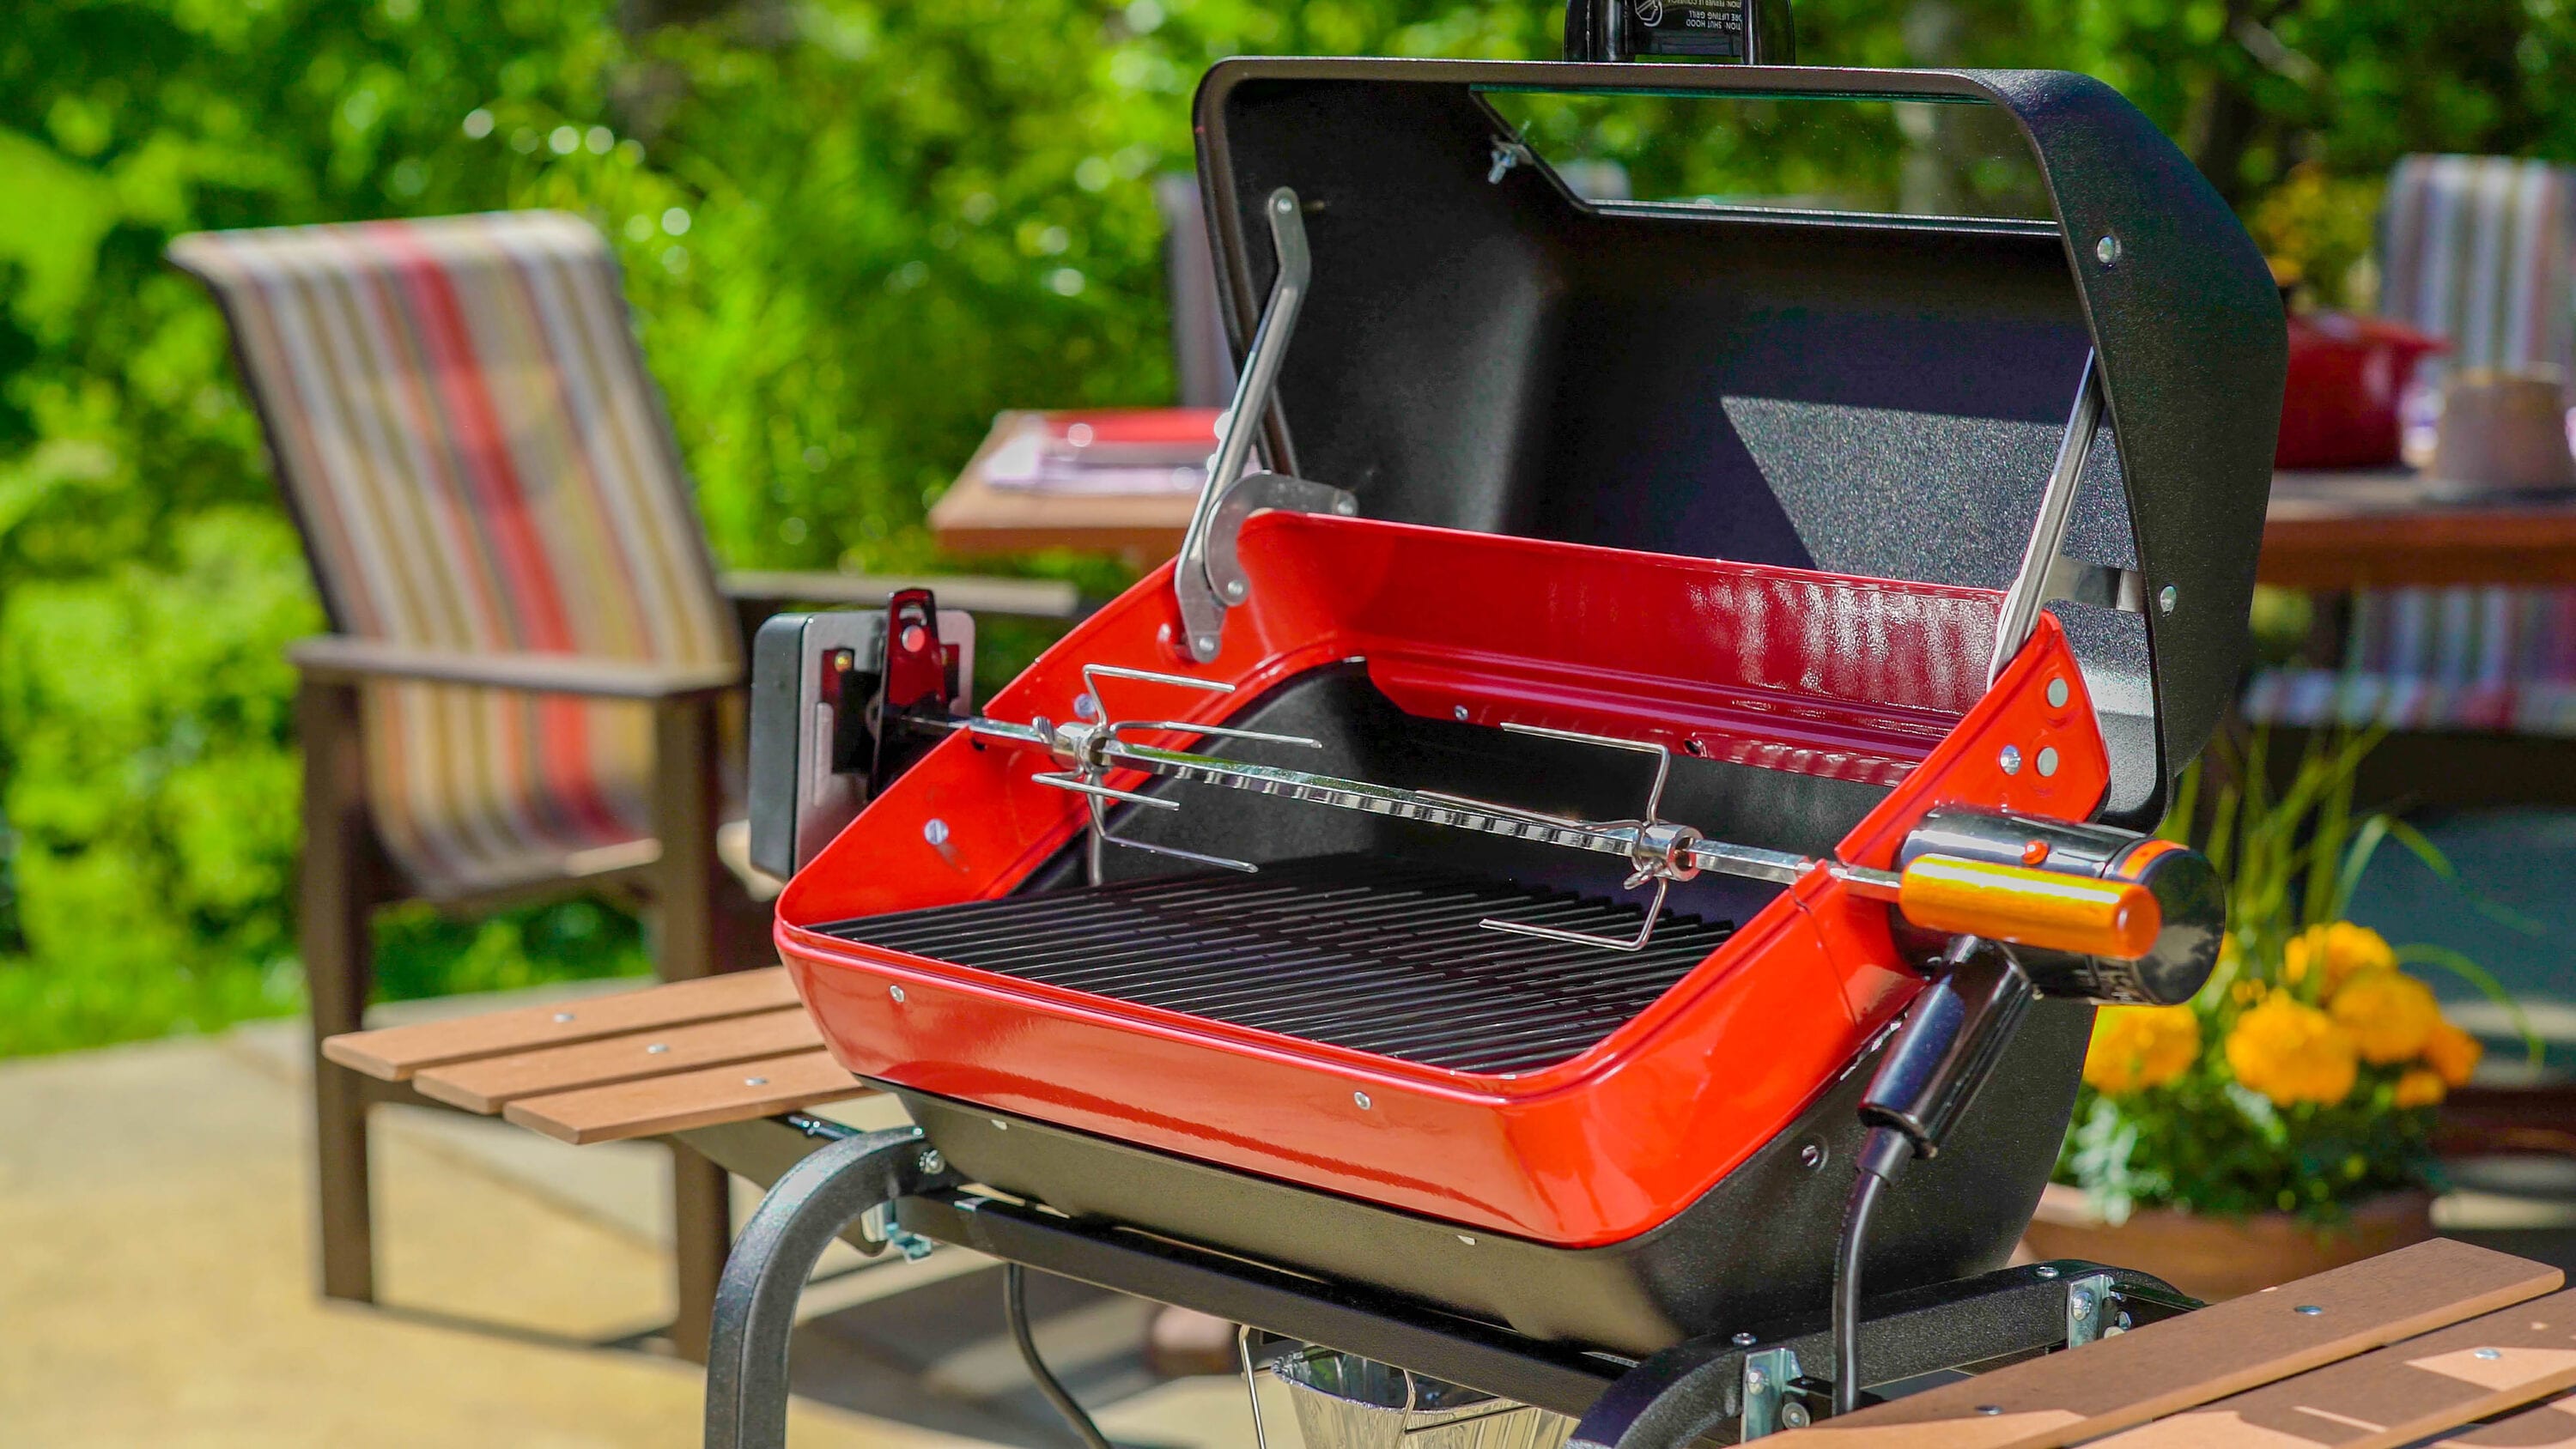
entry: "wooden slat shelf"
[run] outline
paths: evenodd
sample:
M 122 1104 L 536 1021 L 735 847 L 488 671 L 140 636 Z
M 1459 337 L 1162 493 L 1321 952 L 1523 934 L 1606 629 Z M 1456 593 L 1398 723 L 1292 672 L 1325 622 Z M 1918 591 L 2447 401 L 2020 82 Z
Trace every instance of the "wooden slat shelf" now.
M 329 1059 L 384 1080 L 409 1081 L 423 1096 L 484 1115 L 499 1115 L 550 1137 L 576 1144 L 629 1139 L 754 1118 L 866 1094 L 868 1090 L 830 1058 L 782 967 L 668 984 L 556 1006 L 542 1006 L 334 1037 L 323 1046 Z
M 2220 1449 L 2273 1449 L 2285 1435 L 2338 1449 L 2394 1449 L 2428 1435 L 2576 1386 L 2576 1293 L 2562 1292 L 2485 1315 L 2129 1430 L 2098 1442 L 2121 1449 L 2157 1449 L 2188 1445 Z
M 2563 1283 L 2560 1270 L 2459 1242 L 2437 1239 L 2281 1287 L 2223 1302 L 2064 1353 L 2060 1352 L 1877 1406 L 1792 1436 L 1857 1449 L 1939 1446 L 1943 1449 L 2049 1449 L 2099 1438 L 2550 1293 Z
M 812 1023 L 799 1006 L 667 1028 L 657 1027 L 566 1046 L 520 1051 L 448 1064 L 420 1071 L 412 1080 L 424 1095 L 482 1114 L 496 1113 L 512 1101 L 572 1090 L 672 1075 L 694 1069 L 816 1050 L 820 1042 Z

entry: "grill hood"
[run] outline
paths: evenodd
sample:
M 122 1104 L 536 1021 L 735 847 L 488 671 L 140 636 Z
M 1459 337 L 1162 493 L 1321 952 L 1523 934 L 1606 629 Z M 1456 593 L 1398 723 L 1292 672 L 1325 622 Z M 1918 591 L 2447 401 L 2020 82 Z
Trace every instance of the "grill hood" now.
M 1253 331 L 1276 266 L 1260 207 L 1283 185 L 1301 198 L 1314 278 L 1263 436 L 1273 466 L 1354 492 L 1368 518 L 1998 590 L 2014 575 L 2090 349 L 2096 351 L 2108 407 L 2064 552 L 2077 562 L 2129 572 L 2131 608 L 2053 603 L 2081 659 L 2113 758 L 2105 819 L 2142 828 L 2161 814 L 2171 777 L 2205 744 L 2238 680 L 2286 362 L 2282 307 L 2263 260 L 2223 202 L 2162 133 L 2106 85 L 2073 73 L 1258 58 L 1218 64 L 1195 102 L 1200 166 L 1237 354 Z M 1495 143 L 1518 139 L 1488 97 L 1529 91 L 1980 102 L 2009 113 L 2042 178 L 2055 221 L 1981 221 L 1585 201 L 1542 162 L 1496 169 Z

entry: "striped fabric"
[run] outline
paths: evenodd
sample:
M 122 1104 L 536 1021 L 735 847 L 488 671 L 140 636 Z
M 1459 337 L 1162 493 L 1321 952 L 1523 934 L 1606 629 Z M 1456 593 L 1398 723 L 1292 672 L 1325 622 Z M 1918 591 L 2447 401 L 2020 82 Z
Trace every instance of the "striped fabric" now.
M 2354 596 L 2344 669 L 2269 669 L 2257 675 L 2246 692 L 2249 718 L 2294 725 L 2387 723 L 2405 729 L 2486 731 L 2533 735 L 2576 735 L 2576 589 L 2456 587 L 2366 591 Z
M 613 262 L 599 233 L 574 216 L 526 212 L 429 220 L 194 234 L 172 244 L 172 261 L 207 282 L 221 301 L 327 605 L 340 632 L 441 651 L 562 653 L 680 665 L 727 662 L 738 654 L 667 421 L 636 347 Z M 369 687 L 364 698 L 370 806 L 387 848 L 423 895 L 438 899 L 651 860 L 649 707 L 407 683 Z
M 2428 361 L 2421 376 L 2437 387 L 2444 367 L 2554 368 L 2576 379 L 2576 169 L 2499 157 L 2411 156 L 2394 168 L 2381 218 L 2382 314 L 2449 340 L 2452 353 Z M 2341 669 L 2267 670 L 2254 680 L 2245 703 L 2251 718 L 2296 724 L 2383 719 L 2406 728 L 2576 736 L 2576 589 L 2489 586 L 2373 590 L 2356 595 Z
M 2410 156 L 2393 170 L 2381 218 L 2382 314 L 2450 341 L 2449 357 L 2432 359 L 2423 376 L 2438 382 L 2441 367 L 2567 368 L 2576 363 L 2576 171 L 2535 161 L 2466 156 Z

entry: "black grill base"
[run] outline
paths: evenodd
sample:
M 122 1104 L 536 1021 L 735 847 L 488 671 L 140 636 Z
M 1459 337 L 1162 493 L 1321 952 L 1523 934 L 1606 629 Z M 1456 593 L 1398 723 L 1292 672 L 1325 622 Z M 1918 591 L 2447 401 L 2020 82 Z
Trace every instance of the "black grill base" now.
M 1625 1241 L 1579 1248 L 1537 1242 L 1276 1181 L 884 1081 L 954 1168 L 970 1179 L 1090 1223 L 1115 1224 L 1336 1284 L 1360 1286 L 1539 1339 L 1641 1358 L 1695 1335 L 1751 1327 L 1828 1303 L 1833 1253 L 1864 1130 L 1855 1107 L 1875 1065 L 1875 1053 L 1828 1087 L 1802 1115 L 1703 1195 L 1657 1227 Z M 2003 1264 L 2030 1217 L 2063 1140 L 2093 1015 L 2082 1001 L 2043 1001 L 2034 1008 L 1937 1158 L 1916 1163 L 1878 1207 L 1863 1274 L 1872 1296 L 1971 1275 Z M 1604 1159 L 1617 1157 L 1616 1139 L 1604 1138 Z
M 1483 927 L 1490 918 L 1632 940 L 1642 920 L 1642 907 L 1377 856 L 1339 856 L 1266 865 L 1256 874 L 1221 871 L 1048 892 L 864 918 L 821 928 L 835 937 L 1064 988 L 1435 1067 L 1489 1075 L 1530 1071 L 1581 1054 L 1653 1002 L 1732 934 L 1733 924 L 1666 912 L 1646 949 L 1634 952 L 1528 937 Z

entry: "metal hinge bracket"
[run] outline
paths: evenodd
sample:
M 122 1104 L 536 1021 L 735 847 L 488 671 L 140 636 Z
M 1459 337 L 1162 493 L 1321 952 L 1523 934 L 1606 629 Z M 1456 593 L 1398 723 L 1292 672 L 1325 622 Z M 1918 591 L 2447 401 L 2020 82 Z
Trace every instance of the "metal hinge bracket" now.
M 2114 1318 L 2118 1310 L 2113 1278 L 2108 1273 L 2095 1273 L 2068 1281 L 2065 1318 L 2067 1348 L 2074 1348 L 2123 1331 Z
M 1279 270 L 1250 345 L 1222 437 L 1192 515 L 1175 566 L 1174 587 L 1191 657 L 1204 664 L 1220 653 L 1227 611 L 1248 601 L 1252 587 L 1236 559 L 1235 540 L 1243 521 L 1256 511 L 1273 509 L 1355 516 L 1358 500 L 1346 491 L 1280 474 L 1244 472 L 1259 428 L 1270 409 L 1280 367 L 1311 278 L 1311 261 L 1296 193 L 1285 187 L 1273 191 L 1263 207 L 1271 228 Z
M 1744 1359 L 1739 1441 L 1748 1441 L 1786 1430 L 1807 1427 L 1811 1414 L 1795 1386 L 1802 1373 L 1796 1354 L 1786 1347 L 1774 1347 L 1747 1354 Z

